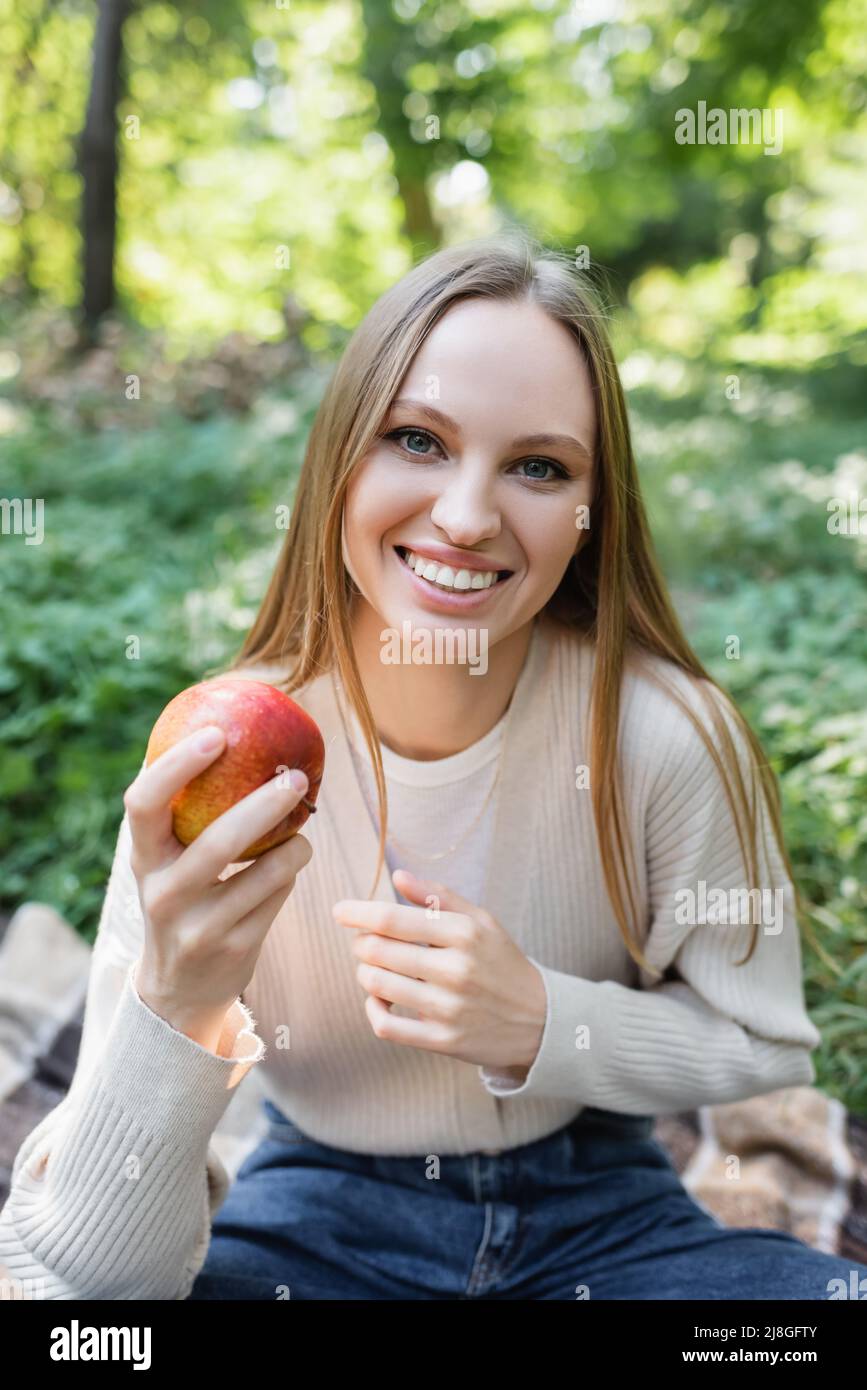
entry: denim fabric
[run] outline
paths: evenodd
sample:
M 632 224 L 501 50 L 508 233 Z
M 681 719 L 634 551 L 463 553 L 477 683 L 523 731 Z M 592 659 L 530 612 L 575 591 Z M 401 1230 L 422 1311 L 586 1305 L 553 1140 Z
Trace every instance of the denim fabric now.
M 848 1287 L 867 1276 L 867 1265 L 819 1252 L 790 1235 L 759 1228 L 727 1228 L 688 1194 L 662 1146 L 651 1137 L 654 1119 L 585 1108 L 571 1124 L 538 1141 L 494 1154 L 388 1157 L 353 1153 L 314 1142 L 269 1101 L 264 1102 L 270 1130 L 242 1165 L 214 1222 L 208 1255 L 190 1293 L 191 1300 L 366 1299 L 718 1300 L 829 1299 L 829 1281 L 841 1277 Z

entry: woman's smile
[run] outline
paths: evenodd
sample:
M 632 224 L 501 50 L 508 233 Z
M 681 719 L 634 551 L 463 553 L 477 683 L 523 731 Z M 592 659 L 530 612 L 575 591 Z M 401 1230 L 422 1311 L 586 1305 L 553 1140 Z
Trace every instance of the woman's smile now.
M 393 552 L 407 580 L 425 607 L 461 611 L 477 608 L 490 600 L 513 576 L 512 571 L 480 569 L 477 561 L 472 565 L 444 564 L 422 550 L 412 550 L 403 546 L 394 546 Z
M 446 757 L 479 741 L 502 717 L 527 654 L 535 618 L 563 582 L 583 539 L 575 522 L 579 509 L 592 503 L 595 485 L 596 411 L 591 371 L 572 332 L 533 302 L 499 302 L 472 296 L 451 305 L 432 325 L 391 394 L 381 393 L 345 488 L 340 540 L 349 593 L 353 649 L 382 744 L 420 762 Z M 393 642 L 408 626 L 419 633 L 462 632 L 465 645 L 450 649 Z M 474 660 L 472 642 L 483 644 L 484 660 Z

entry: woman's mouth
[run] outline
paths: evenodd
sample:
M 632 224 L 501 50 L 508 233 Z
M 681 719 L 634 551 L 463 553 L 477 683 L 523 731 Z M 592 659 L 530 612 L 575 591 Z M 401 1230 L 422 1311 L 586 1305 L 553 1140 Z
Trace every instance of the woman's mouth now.
M 486 570 L 465 568 L 444 564 L 401 546 L 394 546 L 395 550 L 403 565 L 431 591 L 459 598 L 476 599 L 505 582 L 513 572 L 509 570 Z

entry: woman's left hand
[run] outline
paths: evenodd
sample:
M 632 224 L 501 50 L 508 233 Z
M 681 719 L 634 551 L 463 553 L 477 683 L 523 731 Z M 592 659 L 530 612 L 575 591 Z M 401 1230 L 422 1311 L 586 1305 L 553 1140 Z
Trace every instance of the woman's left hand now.
M 525 1072 L 535 1059 L 544 1029 L 548 1001 L 541 973 L 489 913 L 438 883 L 419 879 L 404 869 L 392 874 L 397 891 L 420 906 L 361 900 L 342 900 L 334 905 L 333 915 L 339 923 L 358 930 L 351 946 L 359 961 L 357 977 L 368 994 L 365 1007 L 373 1031 L 378 1038 L 446 1054 L 473 1064 Z M 390 1013 L 392 1003 L 417 1011 L 417 1020 Z

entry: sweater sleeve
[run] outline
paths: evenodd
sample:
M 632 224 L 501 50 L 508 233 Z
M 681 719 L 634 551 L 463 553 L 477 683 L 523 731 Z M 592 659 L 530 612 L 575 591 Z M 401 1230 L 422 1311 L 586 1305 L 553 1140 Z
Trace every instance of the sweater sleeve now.
M 65 1098 L 27 1136 L 14 1160 L 9 1196 L 0 1214 L 0 1270 L 21 1285 L 23 1297 L 64 1300 L 185 1299 L 206 1256 L 212 1219 L 228 1190 L 229 1177 L 210 1140 L 237 1086 L 265 1051 L 250 1014 L 239 998 L 228 1011 L 216 1052 L 211 1052 L 178 1031 L 142 1002 L 134 985 L 145 925 L 129 860 L 131 841 L 126 815 L 122 821 L 91 960 L 81 1042 L 73 1080 Z
M 806 1013 L 801 972 L 801 947 L 794 907 L 794 891 L 773 837 L 769 809 L 756 781 L 760 866 L 753 900 L 759 911 L 755 950 L 747 963 L 736 965 L 749 948 L 754 929 L 749 923 L 747 889 L 735 823 L 714 761 L 685 715 L 649 791 L 645 838 L 649 929 L 644 945 L 645 957 L 664 974 L 662 980 L 641 968 L 638 989 L 611 980 L 593 981 L 552 969 L 531 958 L 546 985 L 547 1011 L 541 1044 L 531 1067 L 520 1072 L 479 1067 L 480 1081 L 490 1093 L 503 1098 L 520 1095 L 572 1099 L 580 1104 L 625 1113 L 667 1114 L 815 1082 L 815 1069 L 809 1053 L 822 1039 Z M 749 745 L 726 714 L 747 788 L 751 786 Z

